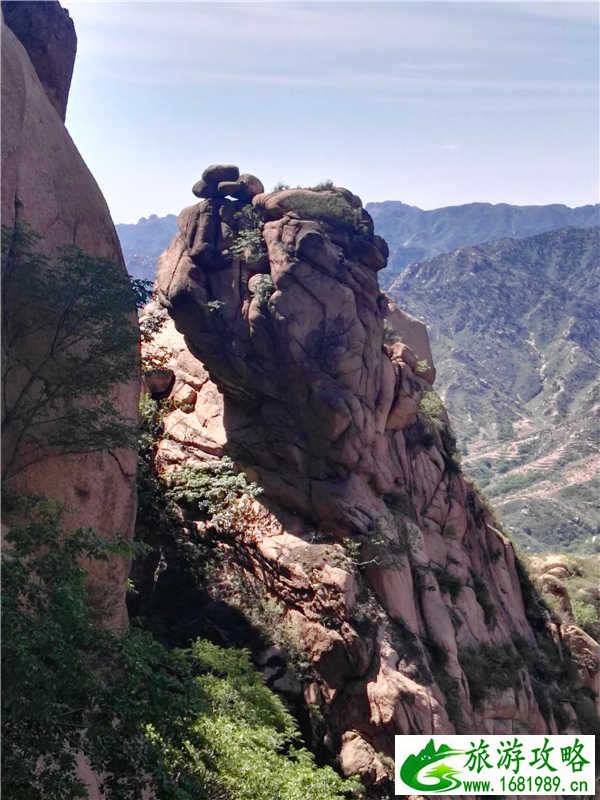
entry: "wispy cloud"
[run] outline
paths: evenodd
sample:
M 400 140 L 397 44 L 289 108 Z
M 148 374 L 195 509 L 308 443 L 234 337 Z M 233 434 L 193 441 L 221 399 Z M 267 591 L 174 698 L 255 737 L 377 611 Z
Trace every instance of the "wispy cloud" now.
M 598 165 L 598 13 L 593 3 L 505 2 L 478 0 L 471 2 L 359 2 L 96 2 L 69 3 L 80 40 L 69 111 L 69 126 L 121 219 L 141 216 L 156 210 L 176 210 L 181 196 L 189 195 L 190 170 L 219 158 L 234 159 L 273 183 L 281 175 L 292 182 L 313 182 L 331 176 L 367 197 L 397 197 L 429 207 L 466 199 L 462 186 L 475 198 L 530 202 L 562 199 L 574 204 L 589 201 L 596 187 L 590 176 Z

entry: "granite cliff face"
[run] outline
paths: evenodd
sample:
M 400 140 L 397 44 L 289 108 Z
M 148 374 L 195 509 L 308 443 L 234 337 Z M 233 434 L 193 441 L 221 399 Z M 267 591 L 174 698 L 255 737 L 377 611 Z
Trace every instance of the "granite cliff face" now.
M 308 664 L 298 691 L 323 726 L 321 740 L 346 773 L 360 772 L 367 783 L 386 786 L 395 733 L 456 731 L 505 733 L 582 730 L 581 710 L 555 679 L 564 672 L 575 679 L 557 627 L 552 628 L 516 562 L 514 549 L 460 469 L 446 413 L 431 387 L 435 376 L 425 327 L 395 307 L 379 289 L 377 273 L 386 266 L 388 250 L 358 198 L 346 189 L 290 190 L 264 194 L 259 180 L 232 167 L 209 167 L 193 190 L 202 200 L 179 214 L 179 232 L 160 259 L 157 283 L 159 301 L 172 318 L 153 345 L 167 355 L 166 369 L 148 378 L 155 397 L 169 397 L 155 463 L 162 473 L 229 455 L 265 493 L 247 501 L 234 538 L 223 545 L 233 555 L 215 578 L 214 591 L 225 598 L 238 577 L 253 585 L 266 610 L 273 599 L 279 610 L 277 628 L 288 632 Z M 267 651 L 263 658 L 266 668 L 276 653 Z
M 9 228 L 25 222 L 41 236 L 45 252 L 51 255 L 63 246 L 74 244 L 87 254 L 108 259 L 125 269 L 120 247 L 108 209 L 100 190 L 73 143 L 63 123 L 76 46 L 75 30 L 67 12 L 54 2 L 2 3 L 6 24 L 2 24 L 2 223 Z M 66 524 L 73 527 L 90 526 L 102 533 L 131 537 L 135 515 L 135 452 L 122 448 L 111 452 L 65 455 L 38 462 L 19 474 L 11 484 L 12 488 L 57 498 L 66 504 Z M 124 587 L 129 565 L 122 559 L 113 559 L 108 566 L 98 567 L 94 579 L 109 606 L 109 625 L 125 626 Z M 137 419 L 138 383 L 136 376 L 123 375 L 124 383 L 117 388 L 114 405 L 124 417 Z M 27 375 L 13 376 L 6 397 L 16 396 L 29 379 Z M 23 298 L 5 297 L 6 303 L 23 302 Z M 30 347 L 30 342 L 19 342 L 16 347 Z

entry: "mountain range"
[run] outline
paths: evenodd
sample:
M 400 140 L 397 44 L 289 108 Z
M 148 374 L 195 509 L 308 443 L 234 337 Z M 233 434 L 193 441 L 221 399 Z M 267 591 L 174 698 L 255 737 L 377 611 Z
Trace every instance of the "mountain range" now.
M 159 256 L 166 248 L 176 232 L 176 216 L 172 214 L 161 217 L 154 214 L 148 217 L 139 219 L 137 223 L 124 223 L 115 225 L 129 273 L 132 277 L 154 281 L 156 270 L 156 263 Z
M 390 250 L 388 266 L 381 276 L 381 282 L 384 289 L 391 284 L 397 275 L 409 264 L 428 259 L 440 254 L 450 252 L 465 245 L 473 245 L 504 238 L 524 238 L 551 230 L 567 227 L 587 227 L 600 224 L 600 205 L 589 205 L 573 208 L 559 204 L 532 206 L 520 206 L 507 204 L 473 203 L 430 210 L 424 210 L 395 200 L 367 204 L 367 209 L 373 218 L 377 232 L 386 239 Z
M 598 368 L 600 364 L 597 301 L 599 294 L 600 228 L 566 228 L 523 239 L 507 239 L 458 249 L 406 267 L 387 291 L 394 299 L 429 326 L 438 387 L 450 412 L 463 453 L 464 468 L 488 494 L 512 538 L 528 549 L 599 549 L 600 540 L 598 426 Z
M 370 202 L 365 206 L 373 219 L 378 233 L 386 239 L 390 252 L 387 268 L 380 273 L 380 283 L 386 289 L 407 265 L 449 252 L 465 245 L 472 245 L 503 238 L 522 238 L 565 227 L 589 227 L 600 224 L 600 204 L 571 208 L 564 205 L 519 206 L 507 204 L 476 203 L 426 210 L 397 201 Z M 130 274 L 138 278 L 154 279 L 157 259 L 176 233 L 176 216 L 172 214 L 161 217 L 153 214 L 132 224 L 117 224 L 116 226 Z

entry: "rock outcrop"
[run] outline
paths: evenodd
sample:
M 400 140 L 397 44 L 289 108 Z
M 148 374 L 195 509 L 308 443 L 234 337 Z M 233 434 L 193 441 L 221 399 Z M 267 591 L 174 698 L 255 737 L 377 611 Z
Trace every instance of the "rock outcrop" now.
M 5 22 L 19 40 L 25 49 L 48 98 L 64 122 L 66 115 L 68 97 L 73 71 L 77 46 L 77 40 L 73 23 L 67 11 L 53 0 L 47 1 L 43 0 L 14 2 L 3 0 L 2 11 Z
M 10 228 L 24 221 L 41 235 L 45 250 L 49 255 L 62 246 L 75 244 L 87 254 L 108 259 L 125 269 L 117 236 L 104 198 L 66 130 L 63 122 L 76 45 L 74 29 L 66 11 L 54 2 L 2 3 L 8 25 L 2 24 L 2 223 Z M 31 466 L 13 481 L 12 488 L 49 496 L 64 501 L 67 510 L 65 521 L 69 527 L 93 527 L 100 533 L 132 537 L 136 505 L 135 475 L 137 458 L 132 450 L 123 448 L 112 452 L 99 452 L 55 457 Z M 109 565 L 95 565 L 92 578 L 107 607 L 109 624 L 118 628 L 126 624 L 124 596 L 128 565 L 124 559 L 112 559 Z M 114 405 L 123 416 L 136 420 L 139 388 L 136 376 L 123 375 L 123 384 L 118 387 Z
M 179 232 L 159 261 L 157 285 L 160 302 L 172 318 L 154 345 L 167 353 L 173 382 L 156 463 L 163 472 L 229 454 L 264 490 L 262 497 L 248 501 L 234 548 L 234 565 L 266 599 L 276 600 L 281 613 L 274 625 L 290 633 L 310 667 L 302 683 L 303 700 L 325 721 L 322 740 L 347 773 L 360 772 L 367 783 L 386 783 L 394 733 L 439 732 L 532 733 L 579 727 L 566 696 L 544 703 L 546 688 L 533 676 L 539 636 L 562 658 L 540 621 L 526 605 L 513 546 L 498 529 L 492 514 L 462 474 L 445 412 L 431 386 L 435 374 L 424 326 L 396 309 L 379 289 L 377 276 L 389 254 L 359 198 L 344 188 L 239 194 L 193 187 L 204 199 L 179 214 Z M 226 569 L 220 578 L 227 592 Z

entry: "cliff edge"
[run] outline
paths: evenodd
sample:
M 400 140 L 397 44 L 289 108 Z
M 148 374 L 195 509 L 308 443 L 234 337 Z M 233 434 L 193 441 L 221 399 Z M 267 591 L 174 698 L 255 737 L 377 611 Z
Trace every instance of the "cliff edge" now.
M 201 201 L 180 213 L 178 233 L 158 263 L 158 298 L 173 320 L 154 343 L 169 355 L 161 397 L 170 397 L 155 462 L 163 474 L 230 455 L 264 493 L 247 502 L 236 540 L 225 545 L 234 554 L 212 587 L 226 597 L 236 574 L 251 582 L 267 610 L 272 599 L 279 609 L 272 625 L 289 632 L 309 666 L 298 692 L 324 725 L 323 741 L 347 774 L 360 772 L 367 783 L 386 783 L 394 734 L 458 732 L 512 733 L 581 730 L 583 711 L 559 682 L 571 663 L 557 628 L 540 605 L 516 559 L 512 544 L 500 531 L 491 511 L 462 474 L 448 417 L 432 386 L 435 375 L 425 326 L 402 312 L 379 290 L 377 272 L 386 266 L 388 251 L 358 197 L 346 189 L 330 186 L 265 193 L 259 180 L 228 165 L 212 165 L 193 189 Z

